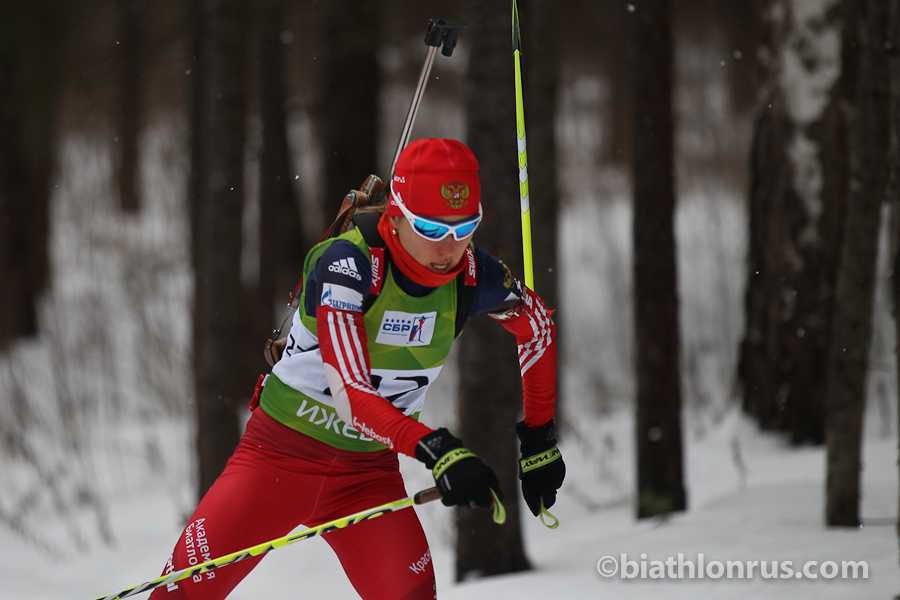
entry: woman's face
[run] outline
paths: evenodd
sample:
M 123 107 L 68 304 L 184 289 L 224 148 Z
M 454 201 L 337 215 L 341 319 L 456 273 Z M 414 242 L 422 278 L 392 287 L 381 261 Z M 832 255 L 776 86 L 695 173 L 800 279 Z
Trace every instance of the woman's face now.
M 450 235 L 439 241 L 431 241 L 424 238 L 415 232 L 407 219 L 402 216 L 391 216 L 390 220 L 404 249 L 421 265 L 436 273 L 444 273 L 449 271 L 458 264 L 471 240 L 471 236 L 459 241 Z M 471 216 L 449 215 L 450 216 L 428 217 L 448 223 L 454 223 L 471 218 Z

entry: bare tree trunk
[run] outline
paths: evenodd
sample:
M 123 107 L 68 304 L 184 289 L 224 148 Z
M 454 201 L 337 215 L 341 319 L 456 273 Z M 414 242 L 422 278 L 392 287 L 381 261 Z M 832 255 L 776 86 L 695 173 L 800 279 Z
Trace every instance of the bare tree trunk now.
M 322 48 L 321 85 L 322 94 L 318 100 L 321 124 L 322 153 L 324 158 L 324 195 L 321 200 L 326 221 L 330 223 L 336 214 L 342 198 L 349 190 L 357 188 L 369 174 L 376 172 L 379 104 L 381 75 L 377 54 L 379 49 L 382 12 L 381 2 L 377 0 L 362 3 L 349 0 L 329 0 L 327 7 L 325 43 Z
M 744 410 L 755 417 L 763 428 L 790 432 L 792 444 L 821 443 L 824 439 L 824 373 L 826 368 L 842 207 L 845 189 L 844 134 L 838 104 L 840 63 L 838 50 L 829 42 L 842 27 L 839 0 L 819 0 L 801 14 L 795 14 L 792 2 L 785 0 L 759 0 L 761 42 L 758 62 L 760 91 L 751 158 L 750 225 L 747 290 L 745 295 L 746 331 L 742 344 L 739 369 L 744 395 Z
M 888 178 L 888 155 L 890 151 L 886 45 L 888 41 L 888 13 L 886 4 L 880 0 L 848 0 L 844 51 L 844 84 L 848 139 L 848 188 L 839 261 L 827 376 L 826 411 L 827 474 L 826 523 L 832 526 L 858 526 L 862 418 L 865 404 L 865 383 L 872 328 L 872 310 L 880 210 L 885 197 Z
M 760 23 L 756 16 L 754 2 L 724 2 L 717 5 L 717 18 L 734 50 L 729 63 L 730 70 L 729 79 L 732 107 L 735 113 L 743 115 L 755 109 L 754 55 L 759 37 L 758 27 Z M 710 6 L 703 1 L 702 6 Z
M 891 204 L 891 218 L 892 296 L 895 331 L 900 341 L 900 54 L 895 46 L 888 56 L 889 106 L 890 114 L 890 130 L 889 197 Z M 900 39 L 900 0 L 888 0 L 889 12 L 889 40 L 894 44 Z M 896 530 L 900 541 L 900 518 L 897 519 Z M 898 405 L 897 418 L 897 425 L 900 430 L 900 405 Z M 900 346 L 896 349 L 898 365 L 900 365 Z M 898 379 L 900 379 L 900 368 L 898 368 Z
M 139 184 L 139 168 L 138 145 L 140 129 L 142 91 L 141 86 L 143 61 L 143 43 L 146 0 L 118 0 L 119 21 L 119 72 L 118 81 L 119 89 L 118 124 L 116 138 L 117 178 L 120 206 L 125 213 L 136 213 L 140 210 Z
M 300 218 L 291 179 L 291 157 L 288 145 L 283 44 L 280 38 L 284 20 L 284 5 L 274 5 L 260 15 L 258 34 L 259 56 L 259 107 L 262 124 L 262 145 L 260 161 L 260 263 L 256 313 L 263 335 L 277 325 L 276 320 L 281 318 L 288 296 L 295 282 L 290 282 L 291 274 L 295 275 L 305 253 Z
M 519 504 L 516 440 L 513 428 L 522 411 L 522 389 L 514 337 L 488 318 L 480 317 L 469 322 L 460 341 L 460 436 L 463 442 L 495 470 L 506 497 L 507 522 L 501 526 L 494 524 L 488 511 L 457 508 L 457 581 L 472 576 L 511 573 L 531 568 L 522 544 Z M 480 163 L 480 177 L 487 215 L 476 235 L 476 242 L 511 265 L 521 265 L 521 247 L 517 177 L 513 66 L 509 4 L 475 0 L 470 6 L 466 36 L 471 48 L 466 98 L 468 142 Z
M 35 286 L 29 285 L 29 270 L 36 267 L 46 276 L 46 251 L 37 255 L 32 251 L 41 249 L 30 239 L 33 211 L 40 207 L 46 220 L 47 193 L 32 186 L 31 176 L 36 166 L 22 127 L 20 107 L 15 101 L 15 96 L 21 93 L 21 58 L 10 53 L 0 57 L 0 274 L 4 282 L 0 289 L 0 352 L 19 337 L 37 334 L 37 313 L 35 303 Z M 46 245 L 46 222 L 42 241 Z M 36 264 L 35 259 L 39 259 L 44 264 Z
M 246 11 L 242 0 L 201 0 L 200 9 L 202 82 L 200 93 L 201 121 L 193 128 L 199 137 L 200 162 L 197 184 L 198 188 L 195 299 L 196 344 L 195 349 L 196 403 L 198 414 L 199 491 L 202 496 L 222 471 L 238 441 L 237 402 L 243 383 L 234 375 L 242 373 L 241 356 L 246 351 L 242 339 L 242 288 L 240 274 L 241 242 L 242 238 L 243 170 L 245 130 L 244 68 Z
M 207 69 L 203 59 L 203 47 L 205 32 L 203 0 L 191 0 L 189 15 L 190 38 L 189 42 L 190 54 L 188 63 L 191 71 L 191 86 L 189 96 L 188 116 L 190 165 L 190 175 L 188 183 L 188 212 L 190 220 L 192 265 L 196 273 L 200 239 L 199 229 L 200 217 L 201 179 L 206 168 L 203 158 L 203 149 L 201 131 L 203 110 L 204 92 L 207 82 Z M 197 328 L 195 327 L 194 346 L 199 342 L 196 338 Z
M 555 309 L 559 307 L 558 272 L 557 260 L 558 250 L 558 221 L 559 199 L 556 159 L 555 121 L 559 76 L 558 45 L 558 11 L 551 0 L 524 0 L 518 3 L 522 29 L 522 57 L 528 150 L 529 182 L 532 218 L 532 233 L 535 288 L 548 308 Z M 561 326 L 556 322 L 557 332 Z
M 529 189 L 532 225 L 534 288 L 549 309 L 556 310 L 560 309 L 558 250 L 559 245 L 558 214 L 560 209 L 555 122 L 560 67 L 558 46 L 559 30 L 559 9 L 551 0 L 526 0 L 518 3 L 522 29 L 522 65 L 523 69 L 525 118 L 528 145 Z M 558 348 L 558 364 L 564 366 L 566 362 L 563 353 L 565 331 L 564 316 L 557 311 L 554 315 Z M 561 408 L 565 400 L 558 400 L 555 418 L 557 431 L 564 429 L 565 423 Z
M 638 497 L 637 516 L 641 518 L 686 509 L 686 496 L 683 481 L 681 415 L 681 387 L 679 369 L 680 340 L 679 333 L 674 217 L 675 199 L 671 94 L 672 61 L 669 6 L 667 0 L 643 0 L 634 3 L 631 37 L 633 55 L 632 80 L 634 114 L 633 133 L 634 220 L 633 224 L 637 410 L 636 428 Z
M 38 335 L 38 299 L 48 284 L 50 268 L 48 254 L 50 192 L 55 161 L 58 102 L 61 72 L 60 57 L 72 15 L 63 7 L 49 15 L 40 7 L 19 3 L 6 3 L 0 7 L 0 22 L 15 23 L 17 36 L 0 36 L 0 273 L 3 283 L 0 287 L 0 354 L 17 338 Z

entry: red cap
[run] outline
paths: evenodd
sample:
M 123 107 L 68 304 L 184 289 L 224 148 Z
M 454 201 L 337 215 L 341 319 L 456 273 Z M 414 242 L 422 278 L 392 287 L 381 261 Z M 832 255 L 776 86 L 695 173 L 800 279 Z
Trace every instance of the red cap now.
M 459 141 L 448 139 L 422 139 L 413 142 L 404 148 L 397 161 L 391 187 L 410 211 L 421 216 L 439 217 L 453 215 L 478 215 L 480 197 L 480 185 L 478 175 L 478 162 L 471 150 Z M 386 212 L 391 216 L 398 216 L 403 214 L 392 197 Z

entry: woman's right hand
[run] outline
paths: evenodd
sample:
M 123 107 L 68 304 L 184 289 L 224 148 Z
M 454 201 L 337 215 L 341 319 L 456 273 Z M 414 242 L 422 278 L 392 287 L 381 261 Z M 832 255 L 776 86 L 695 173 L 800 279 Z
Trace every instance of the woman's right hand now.
M 463 447 L 460 439 L 455 437 L 445 428 L 441 428 L 423 437 L 416 446 L 415 457 L 432 470 L 438 488 L 445 506 L 460 506 L 490 510 L 493 506 L 492 490 L 500 502 L 504 498 L 498 480 L 493 470 L 471 451 Z

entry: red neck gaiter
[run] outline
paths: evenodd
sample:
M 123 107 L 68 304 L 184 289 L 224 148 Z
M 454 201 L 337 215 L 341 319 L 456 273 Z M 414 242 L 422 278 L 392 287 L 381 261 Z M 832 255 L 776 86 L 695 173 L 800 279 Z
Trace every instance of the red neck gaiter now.
M 382 215 L 378 225 L 379 233 L 384 240 L 392 261 L 396 263 L 402 273 L 418 284 L 428 287 L 438 287 L 450 282 L 461 272 L 465 265 L 465 261 L 461 259 L 456 266 L 450 269 L 445 273 L 437 273 L 418 263 L 403 247 L 397 236 L 393 234 L 393 227 L 387 215 Z

